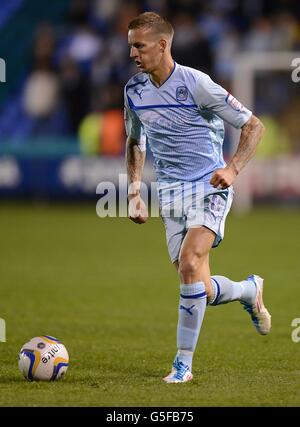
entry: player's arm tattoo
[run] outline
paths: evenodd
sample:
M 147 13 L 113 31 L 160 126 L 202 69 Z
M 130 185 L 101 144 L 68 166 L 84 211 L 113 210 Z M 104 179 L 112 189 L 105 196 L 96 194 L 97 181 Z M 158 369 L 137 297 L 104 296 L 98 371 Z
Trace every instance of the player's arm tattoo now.
M 254 155 L 256 151 L 257 146 L 265 130 L 265 128 L 262 123 L 256 116 L 252 115 L 248 121 L 244 124 L 242 128 L 241 133 L 239 144 L 236 152 L 228 166 L 233 168 L 237 175 Z
M 132 138 L 128 137 L 126 144 L 126 160 L 127 172 L 129 184 L 129 189 L 128 194 L 138 194 L 140 190 L 140 184 L 142 177 L 146 154 L 146 151 L 141 151 L 139 146 L 138 141 Z

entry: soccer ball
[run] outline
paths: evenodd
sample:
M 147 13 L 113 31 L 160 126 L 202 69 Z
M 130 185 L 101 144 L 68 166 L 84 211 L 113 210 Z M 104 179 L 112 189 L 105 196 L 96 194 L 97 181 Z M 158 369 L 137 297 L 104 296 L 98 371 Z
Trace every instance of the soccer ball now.
M 68 352 L 63 344 L 57 339 L 51 336 L 45 336 L 34 337 L 21 348 L 18 359 L 19 368 L 21 372 L 27 380 L 31 381 L 35 380 L 52 381 L 59 379 L 65 374 L 68 368 L 69 360 Z

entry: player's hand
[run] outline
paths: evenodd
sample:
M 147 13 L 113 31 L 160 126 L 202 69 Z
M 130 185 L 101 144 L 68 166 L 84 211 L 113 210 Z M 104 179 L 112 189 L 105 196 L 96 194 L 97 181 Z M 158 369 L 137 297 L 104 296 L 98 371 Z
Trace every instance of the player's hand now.
M 221 169 L 217 169 L 213 174 L 212 179 L 211 177 L 210 183 L 213 187 L 217 188 L 224 189 L 228 188 L 234 181 L 237 175 L 237 174 L 233 167 L 227 166 L 226 167 Z
M 145 223 L 148 219 L 148 213 L 145 204 L 141 198 L 140 195 L 128 195 L 128 209 L 129 219 L 136 223 L 141 224 Z

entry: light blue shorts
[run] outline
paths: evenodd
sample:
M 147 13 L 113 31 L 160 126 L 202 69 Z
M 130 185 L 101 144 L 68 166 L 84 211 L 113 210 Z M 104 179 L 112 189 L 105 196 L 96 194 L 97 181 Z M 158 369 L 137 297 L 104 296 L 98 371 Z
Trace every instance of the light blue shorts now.
M 181 246 L 184 238 L 189 228 L 194 228 L 204 226 L 213 231 L 216 236 L 212 247 L 217 247 L 223 238 L 226 218 L 231 206 L 234 192 L 232 186 L 224 190 L 215 189 L 209 183 L 193 182 L 158 182 L 158 193 L 160 212 L 161 216 L 166 228 L 166 237 L 169 254 L 172 262 L 178 261 Z

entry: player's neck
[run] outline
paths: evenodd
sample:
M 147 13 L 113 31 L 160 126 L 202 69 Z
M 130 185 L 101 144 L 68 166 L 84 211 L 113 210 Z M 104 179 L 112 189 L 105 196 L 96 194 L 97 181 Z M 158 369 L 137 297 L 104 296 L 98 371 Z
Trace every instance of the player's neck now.
M 165 61 L 165 62 L 161 63 L 159 68 L 155 70 L 154 70 L 150 73 L 150 77 L 152 82 L 155 86 L 160 87 L 169 77 L 173 71 L 175 66 L 175 63 L 172 57 Z

